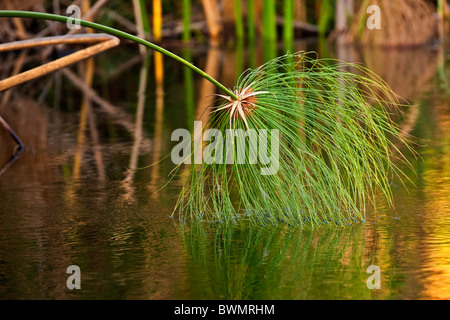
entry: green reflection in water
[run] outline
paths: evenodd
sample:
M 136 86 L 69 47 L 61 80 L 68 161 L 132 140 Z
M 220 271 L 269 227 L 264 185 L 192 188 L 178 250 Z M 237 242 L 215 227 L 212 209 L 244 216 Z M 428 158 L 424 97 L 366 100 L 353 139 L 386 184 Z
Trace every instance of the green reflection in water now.
M 188 225 L 180 225 L 180 231 L 189 262 L 187 271 L 189 275 L 187 286 L 191 290 L 190 294 L 192 298 L 201 299 L 339 299 L 343 298 L 368 299 L 388 294 L 388 290 L 373 291 L 368 289 L 365 282 L 369 276 L 366 272 L 367 266 L 374 261 L 374 246 L 366 246 L 366 240 L 371 237 L 370 232 L 366 226 L 358 226 L 351 228 L 342 228 L 337 232 L 336 228 L 324 228 L 318 230 L 283 228 L 257 228 L 246 226 L 235 227 L 216 224 L 212 226 L 198 223 Z

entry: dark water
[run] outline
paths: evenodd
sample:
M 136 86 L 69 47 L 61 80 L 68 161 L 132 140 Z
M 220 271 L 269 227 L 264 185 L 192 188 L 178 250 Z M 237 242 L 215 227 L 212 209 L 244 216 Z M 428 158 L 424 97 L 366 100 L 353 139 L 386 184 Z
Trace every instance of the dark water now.
M 147 167 L 171 151 L 170 134 L 177 128 L 190 128 L 210 101 L 214 88 L 207 82 L 164 57 L 164 80 L 154 77 L 161 63 L 152 53 L 144 60 L 137 58 L 135 48 L 122 47 L 95 58 L 94 96 L 92 105 L 83 103 L 83 94 L 66 74 L 55 74 L 15 89 L 0 108 L 0 112 L 21 137 L 27 148 L 0 178 L 0 298 L 5 299 L 399 299 L 450 299 L 450 103 L 449 50 L 442 47 L 404 50 L 359 50 L 348 48 L 319 48 L 320 55 L 355 61 L 362 61 L 386 80 L 396 92 L 412 104 L 405 111 L 404 130 L 421 139 L 415 147 L 419 157 L 408 156 L 415 172 L 404 168 L 410 180 L 405 182 L 407 189 L 398 181 L 393 181 L 395 210 L 382 205 L 368 213 L 367 222 L 350 227 L 309 229 L 240 226 L 233 228 L 195 224 L 183 231 L 177 221 L 170 218 L 180 185 L 177 181 L 160 191 L 173 167 L 170 158 Z M 258 54 L 261 50 L 224 50 L 198 48 L 190 52 L 178 52 L 230 87 L 244 66 L 260 64 L 265 59 Z M 7 163 L 15 144 L 0 127 L 0 166 Z M 81 270 L 81 290 L 69 290 L 66 286 L 68 265 L 78 265 Z M 366 284 L 369 265 L 379 266 L 381 273 L 381 288 L 370 290 Z M 297 43 L 297 50 L 316 49 L 316 43 Z

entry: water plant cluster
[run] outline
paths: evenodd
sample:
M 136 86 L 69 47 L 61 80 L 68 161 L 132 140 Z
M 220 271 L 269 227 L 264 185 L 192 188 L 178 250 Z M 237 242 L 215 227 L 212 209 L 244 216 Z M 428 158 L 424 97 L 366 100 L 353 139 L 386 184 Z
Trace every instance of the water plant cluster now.
M 376 205 L 376 198 L 384 198 L 388 204 L 392 204 L 391 182 L 393 177 L 402 175 L 395 161 L 405 161 L 399 148 L 407 142 L 397 126 L 391 119 L 391 113 L 399 110 L 399 102 L 395 94 L 381 78 L 363 66 L 329 59 L 319 59 L 312 53 L 302 52 L 284 55 L 269 61 L 257 68 L 245 71 L 232 90 L 186 60 L 163 48 L 136 36 L 97 23 L 76 19 L 82 26 L 96 29 L 141 44 L 178 61 L 211 82 L 222 91 L 216 104 L 204 111 L 212 114 L 203 129 L 215 128 L 224 133 L 227 129 L 244 130 L 259 130 L 279 132 L 280 140 L 278 154 L 279 167 L 272 175 L 261 175 L 261 164 L 251 164 L 258 152 L 244 143 L 246 162 L 242 163 L 235 161 L 230 165 L 223 161 L 186 166 L 180 163 L 174 170 L 174 175 L 181 175 L 183 183 L 174 212 L 182 221 L 196 220 L 201 217 L 208 221 L 232 220 L 243 208 L 249 209 L 248 219 L 257 224 L 279 221 L 292 225 L 308 223 L 315 226 L 318 222 L 363 220 L 366 205 Z M 0 11 L 0 17 L 20 17 L 67 22 L 70 18 L 59 15 L 21 11 Z M 239 153 L 233 151 L 233 158 Z
M 242 208 L 249 210 L 248 218 L 256 223 L 281 221 L 291 225 L 308 223 L 314 225 L 321 221 L 350 221 L 353 216 L 361 222 L 366 205 L 376 205 L 375 198 L 380 195 L 391 205 L 392 199 L 390 182 L 392 177 L 402 175 L 393 160 L 404 161 L 396 143 L 407 144 L 389 113 L 399 111 L 399 102 L 393 92 L 383 80 L 362 66 L 333 60 L 320 60 L 308 53 L 303 52 L 285 55 L 270 61 L 256 69 L 245 72 L 240 78 L 234 92 L 247 91 L 265 93 L 253 96 L 251 113 L 235 115 L 225 108 L 234 98 L 229 96 L 212 108 L 213 114 L 204 129 L 211 127 L 224 131 L 228 129 L 278 129 L 281 136 L 279 151 L 279 170 L 274 175 L 260 175 L 260 165 L 245 164 L 231 165 L 223 163 L 192 165 L 188 168 L 177 167 L 183 181 L 183 187 L 178 201 L 176 214 L 184 221 L 195 220 L 201 215 L 212 221 L 219 221 L 225 217 L 232 220 Z M 246 145 L 247 160 L 255 156 L 255 150 Z M 260 216 L 261 207 L 266 214 Z M 292 208 L 288 213 L 284 208 Z

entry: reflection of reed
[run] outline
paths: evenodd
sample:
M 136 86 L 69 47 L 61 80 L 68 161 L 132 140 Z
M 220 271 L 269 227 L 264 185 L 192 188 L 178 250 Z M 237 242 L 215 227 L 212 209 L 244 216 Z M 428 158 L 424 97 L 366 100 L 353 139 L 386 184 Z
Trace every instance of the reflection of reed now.
M 92 109 L 92 104 L 90 99 L 85 92 L 83 95 L 80 113 L 80 119 L 77 137 L 77 144 L 74 156 L 73 170 L 72 175 L 72 181 L 68 186 L 67 195 L 69 199 L 73 200 L 75 190 L 74 189 L 74 183 L 80 179 L 81 175 L 81 169 L 83 160 L 83 156 L 86 150 L 86 132 L 89 127 L 92 147 L 98 175 L 98 182 L 103 183 L 105 182 L 106 175 L 103 161 L 103 157 L 100 146 L 96 122 L 95 115 Z M 81 73 L 84 74 L 84 83 L 88 88 L 92 88 L 95 66 L 92 58 L 79 65 Z M 88 12 L 90 9 L 90 4 L 88 0 L 82 0 L 82 8 L 83 12 Z M 92 33 L 91 29 L 88 33 Z
M 421 281 L 424 287 L 424 299 L 450 299 L 450 267 L 449 263 L 450 249 L 448 242 L 450 235 L 450 142 L 450 123 L 449 94 L 434 100 L 434 105 L 428 104 L 422 108 L 422 118 L 430 117 L 430 124 L 434 125 L 433 134 L 429 138 L 429 149 L 423 155 L 423 169 L 421 173 L 422 187 L 422 195 L 425 202 L 421 214 L 424 220 L 420 230 L 424 232 L 420 247 L 420 251 L 424 259 L 421 268 L 427 270 L 426 276 Z
M 27 296 L 32 299 L 38 297 L 44 298 L 51 294 L 61 299 L 67 298 L 67 292 L 60 286 L 47 287 L 47 284 L 54 279 L 65 281 L 58 270 L 65 270 L 69 264 L 66 259 L 68 248 L 63 245 L 64 237 L 58 232 L 44 232 L 53 228 L 62 216 L 54 213 L 61 208 L 60 198 L 62 177 L 59 168 L 61 164 L 57 162 L 58 153 L 53 136 L 49 133 L 53 118 L 46 107 L 26 98 L 15 98 L 5 106 L 0 106 L 0 112 L 8 119 L 14 119 L 12 123 L 15 129 L 20 133 L 27 150 L 21 153 L 19 159 L 10 170 L 0 177 L 0 187 L 2 196 L 2 225 L 7 227 L 2 229 L 2 234 L 0 254 L 3 258 L 2 271 L 9 275 L 1 285 L 4 290 L 4 283 L 10 283 L 12 290 L 9 295 L 12 299 Z M 6 146 L 3 137 L 4 132 L 0 129 L 0 164 L 3 164 Z M 17 278 L 26 279 L 27 285 L 14 284 Z M 10 186 L 18 189 L 8 193 Z M 4 246 L 19 242 L 19 246 Z
M 92 148 L 97 169 L 98 177 L 99 182 L 104 183 L 106 179 L 106 172 L 105 167 L 103 161 L 103 156 L 100 142 L 95 113 L 94 114 L 92 106 L 89 102 L 88 114 L 89 128 L 90 136 L 92 144 Z
M 131 134 L 134 135 L 135 130 L 135 126 L 129 114 L 119 107 L 105 100 L 93 89 L 87 86 L 82 79 L 81 79 L 71 71 L 68 69 L 64 69 L 60 71 L 70 80 L 72 84 L 80 89 L 84 93 L 88 96 L 90 100 L 97 104 L 101 108 L 100 110 L 108 114 L 115 123 L 121 126 L 125 129 Z M 143 144 L 150 146 L 150 140 L 143 136 Z
M 152 1 L 153 5 L 152 7 L 153 11 L 153 25 L 152 23 L 153 29 L 153 35 L 154 41 L 158 42 L 162 40 L 162 1 L 160 0 L 154 0 Z
M 425 47 L 421 47 L 405 49 L 395 48 L 359 48 L 349 45 L 337 45 L 335 54 L 337 59 L 352 62 L 361 62 L 371 70 L 382 78 L 393 90 L 397 95 L 404 99 L 409 100 L 417 97 L 426 90 L 430 88 L 430 81 L 437 71 L 437 59 L 439 52 Z M 358 70 L 350 70 L 349 71 L 355 72 Z
M 136 24 L 136 28 L 137 36 L 143 39 L 145 39 L 145 34 L 143 24 L 143 16 L 141 10 L 141 6 L 142 2 L 138 0 L 133 0 L 132 3 L 133 3 L 134 13 Z M 141 55 L 145 55 L 146 50 L 144 46 L 139 46 L 139 50 Z
M 152 156 L 151 179 L 150 188 L 152 197 L 157 197 L 157 194 L 155 192 L 158 188 L 158 184 L 160 180 L 160 164 L 162 149 L 162 132 L 163 122 L 164 100 L 164 75 L 163 56 L 160 52 L 155 52 L 154 55 L 155 70 L 156 92 L 156 104 L 155 117 L 154 142 L 152 150 Z
M 75 192 L 75 188 L 74 183 L 80 179 L 82 161 L 86 148 L 86 131 L 88 120 L 88 116 L 92 107 L 91 102 L 85 93 L 83 95 L 80 113 L 80 118 L 77 136 L 77 143 L 74 156 L 72 175 L 72 181 L 68 184 L 66 194 L 68 199 L 72 201 L 74 200 Z M 79 65 L 80 74 L 84 74 L 84 82 L 87 87 L 92 87 L 92 85 L 94 74 L 94 59 L 90 59 Z M 82 0 L 82 11 L 85 12 L 89 10 L 90 5 L 88 0 Z M 87 32 L 92 33 L 92 30 Z
M 199 95 L 199 99 L 195 115 L 195 121 L 201 121 L 201 125 L 206 129 L 209 124 L 210 114 L 210 107 L 212 106 L 215 99 L 214 95 L 216 91 L 216 87 L 212 83 L 205 79 L 201 80 Z M 214 78 L 217 78 L 219 73 L 220 67 L 219 58 L 220 60 L 220 53 L 218 49 L 213 47 L 208 50 L 205 68 L 205 72 Z M 200 128 L 194 128 L 194 135 L 193 137 L 194 145 L 193 149 L 195 149 L 200 145 L 201 137 L 203 133 L 201 126 Z M 192 150 L 196 158 L 193 163 L 201 163 L 202 152 L 196 152 L 196 150 Z M 204 145 L 200 146 L 204 149 Z
M 129 165 L 126 174 L 125 178 L 122 182 L 122 186 L 126 192 L 124 196 L 127 201 L 134 199 L 134 192 L 133 181 L 138 162 L 138 158 L 141 144 L 143 136 L 142 130 L 146 96 L 147 82 L 149 61 L 146 57 L 141 68 L 139 80 L 138 97 L 136 116 L 136 121 L 134 137 L 134 141 L 131 153 Z M 147 53 L 145 49 L 144 54 Z
M 223 60 L 227 62 L 219 65 L 221 66 L 220 75 L 221 81 L 225 86 L 230 87 L 234 86 L 236 84 L 237 76 L 236 66 L 237 66 L 239 58 L 238 56 L 239 52 L 235 48 L 223 51 Z M 200 98 L 204 98 L 203 94 Z M 208 60 L 209 58 L 209 51 L 208 53 Z M 207 64 L 208 66 L 208 61 Z
M 197 299 L 337 299 L 344 297 L 351 299 L 369 299 L 372 294 L 363 281 L 366 277 L 365 271 L 369 262 L 370 256 L 365 255 L 365 240 L 368 230 L 363 226 L 339 230 L 323 228 L 316 230 L 289 230 L 284 228 L 272 227 L 263 228 L 222 226 L 222 225 L 209 226 L 199 223 L 193 223 L 188 226 L 184 225 L 180 232 L 188 255 L 188 271 L 193 282 L 186 285 L 191 289 L 190 294 Z M 384 295 L 389 290 L 381 290 Z
M 202 79 L 200 83 L 200 88 L 198 94 L 199 98 L 195 112 L 188 110 L 189 118 L 196 121 L 201 121 L 204 128 L 208 126 L 211 112 L 210 108 L 215 100 L 214 95 L 216 91 L 216 87 L 212 83 L 205 79 Z M 207 54 L 206 63 L 204 71 L 214 78 L 217 78 L 220 72 L 220 51 L 215 47 L 211 47 Z M 201 135 L 203 134 L 202 127 L 198 126 L 197 128 L 194 127 L 194 123 L 188 123 L 188 128 L 194 133 L 193 137 L 194 144 L 193 142 L 194 163 L 201 163 L 202 152 L 194 152 L 200 144 Z M 182 184 L 184 179 L 189 179 L 190 169 L 189 171 L 189 166 L 183 166 L 181 170 L 182 179 L 178 182 Z M 190 83 L 192 75 L 191 73 L 186 73 L 187 85 L 187 90 L 193 89 Z M 189 98 L 194 99 L 193 93 Z M 189 116 L 192 112 L 193 116 Z M 203 149 L 206 146 L 202 145 Z
M 403 98 L 409 100 L 414 98 L 428 89 L 430 84 L 429 81 L 436 73 L 437 69 L 437 60 L 438 52 L 422 47 L 407 50 L 374 48 L 362 50 L 363 60 L 367 67 L 381 77 L 390 85 L 394 92 Z
M 199 99 L 195 116 L 196 121 L 202 121 L 204 126 L 208 122 L 210 115 L 208 111 L 208 107 L 212 105 L 215 99 L 214 95 L 216 91 L 216 87 L 212 83 L 205 79 L 202 79 L 201 81 L 199 93 Z M 204 69 L 207 74 L 214 78 L 218 78 L 220 67 L 220 52 L 217 48 L 213 47 L 208 50 L 206 64 Z
M 82 160 L 85 149 L 87 120 L 89 111 L 88 110 L 91 106 L 90 102 L 84 93 L 81 107 L 80 114 L 80 118 L 78 130 L 77 135 L 77 145 L 76 150 L 74 156 L 74 162 L 73 166 L 72 177 L 73 181 L 79 180 Z M 87 86 L 92 87 L 93 71 L 93 60 L 89 60 L 84 63 L 85 68 L 84 73 L 84 80 Z
M 194 80 L 194 76 L 193 71 L 189 68 L 184 68 L 184 82 L 185 88 L 184 92 L 187 116 L 186 119 L 188 131 L 193 129 L 194 118 L 195 100 Z M 183 49 L 183 58 L 188 61 L 192 61 L 192 54 L 190 49 Z
M 413 134 L 424 141 L 426 145 L 417 148 L 420 155 L 419 159 L 410 159 L 416 169 L 408 174 L 412 182 L 407 184 L 409 191 L 397 190 L 395 195 L 398 214 L 403 224 L 385 232 L 395 238 L 395 256 L 390 253 L 385 254 L 402 267 L 401 285 L 398 296 L 402 299 L 450 299 L 450 271 L 448 261 L 450 254 L 448 243 L 450 236 L 450 146 L 448 138 L 450 134 L 449 94 L 443 94 L 437 86 L 413 106 L 412 112 L 419 120 L 414 125 Z

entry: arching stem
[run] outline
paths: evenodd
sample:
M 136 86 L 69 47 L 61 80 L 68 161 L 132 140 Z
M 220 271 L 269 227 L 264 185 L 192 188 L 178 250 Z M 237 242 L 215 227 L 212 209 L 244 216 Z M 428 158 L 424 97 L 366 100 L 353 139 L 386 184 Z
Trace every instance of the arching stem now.
M 208 80 L 219 88 L 224 91 L 234 99 L 237 99 L 236 95 L 229 89 L 199 68 L 175 54 L 146 40 L 140 38 L 131 34 L 106 26 L 97 23 L 60 15 L 45 13 L 28 11 L 6 10 L 0 10 L 0 17 L 41 19 L 67 23 L 65 22 L 70 21 L 73 23 L 78 23 L 83 26 L 101 31 L 113 35 L 130 40 L 150 48 L 176 60 Z

